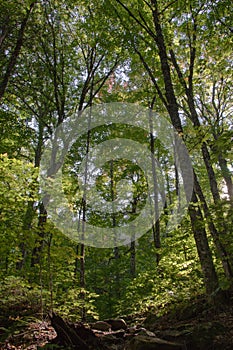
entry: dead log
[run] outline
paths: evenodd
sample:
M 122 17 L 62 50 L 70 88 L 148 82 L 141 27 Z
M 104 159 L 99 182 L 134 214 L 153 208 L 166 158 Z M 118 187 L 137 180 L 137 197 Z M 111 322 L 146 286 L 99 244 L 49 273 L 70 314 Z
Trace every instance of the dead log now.
M 57 314 L 53 313 L 49 315 L 51 322 L 52 327 L 54 328 L 57 334 L 57 338 L 54 339 L 54 342 L 59 345 L 66 347 L 66 349 L 70 348 L 76 350 L 108 350 L 108 348 L 103 344 L 101 339 L 97 337 L 93 331 L 81 323 L 71 323 L 65 320 Z

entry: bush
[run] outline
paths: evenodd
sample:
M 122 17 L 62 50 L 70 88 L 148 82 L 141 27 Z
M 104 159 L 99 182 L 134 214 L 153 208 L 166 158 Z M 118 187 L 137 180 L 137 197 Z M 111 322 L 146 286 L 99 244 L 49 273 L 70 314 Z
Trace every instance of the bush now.
M 0 318 L 4 323 L 25 316 L 34 315 L 40 312 L 41 306 L 40 300 L 41 298 L 40 294 L 40 290 L 38 286 L 33 287 L 24 279 L 20 277 L 8 276 L 3 281 L 0 287 L 1 306 L 0 309 Z

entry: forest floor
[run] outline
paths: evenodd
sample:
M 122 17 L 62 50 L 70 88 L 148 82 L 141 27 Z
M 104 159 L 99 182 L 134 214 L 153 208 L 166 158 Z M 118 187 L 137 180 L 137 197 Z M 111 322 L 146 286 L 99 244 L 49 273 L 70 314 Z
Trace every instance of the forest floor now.
M 233 350 L 233 308 L 232 297 L 229 298 L 228 303 L 217 308 L 207 304 L 204 298 L 200 298 L 193 300 L 188 304 L 186 303 L 175 305 L 162 316 L 157 316 L 155 311 L 152 310 L 144 314 L 133 315 L 125 318 L 128 326 L 143 327 L 150 332 L 154 332 L 157 337 L 169 341 L 181 342 L 187 345 L 187 349 L 194 350 L 210 349 L 213 350 Z M 13 320 L 17 326 L 10 329 L 14 329 L 0 345 L 0 350 L 36 350 L 42 348 L 56 337 L 56 333 L 50 324 L 49 319 L 39 320 L 35 318 L 31 318 L 31 320 L 24 321 L 20 319 Z M 4 337 L 4 325 L 0 327 L 0 334 L 2 340 Z
M 151 331 L 152 331 L 159 337 L 168 340 L 180 342 L 187 344 L 187 350 L 233 350 L 233 299 L 230 295 L 227 302 L 216 307 L 215 305 L 210 306 L 202 296 L 195 300 L 191 300 L 189 305 L 186 303 L 178 305 L 172 308 L 173 309 L 160 317 L 156 317 L 156 315 L 152 313 L 149 314 L 144 321 L 144 326 Z

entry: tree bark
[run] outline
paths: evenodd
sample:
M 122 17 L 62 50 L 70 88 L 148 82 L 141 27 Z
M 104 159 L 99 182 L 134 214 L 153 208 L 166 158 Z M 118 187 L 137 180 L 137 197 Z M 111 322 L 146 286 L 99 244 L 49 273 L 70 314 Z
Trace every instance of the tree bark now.
M 154 204 L 154 208 L 155 220 L 156 220 L 155 224 L 153 224 L 152 228 L 154 243 L 156 251 L 156 264 L 158 267 L 160 259 L 160 255 L 158 251 L 161 247 L 160 230 L 159 208 L 158 201 L 158 196 L 159 192 L 158 181 L 156 171 L 155 153 L 154 140 L 154 132 L 152 114 L 151 115 L 152 110 L 150 108 L 149 112 L 149 116 L 150 138 L 150 144 L 151 158 L 151 162 L 153 178 L 153 188 L 154 192 L 153 194 Z M 153 107 L 153 102 L 152 105 Z
M 207 295 L 211 296 L 215 293 L 218 288 L 218 279 L 213 262 L 211 251 L 209 246 L 207 237 L 203 222 L 203 217 L 200 209 L 198 205 L 197 195 L 193 191 L 192 202 L 189 207 L 189 213 L 190 217 L 198 254 L 200 261 L 202 270 L 204 277 L 205 286 Z
M 217 254 L 219 257 L 221 261 L 225 274 L 228 279 L 233 279 L 232 262 L 225 248 L 220 239 L 219 234 L 217 230 L 211 217 L 211 213 L 210 212 L 203 193 L 200 185 L 198 181 L 195 172 L 194 175 L 194 182 L 195 190 L 202 204 L 202 208 L 206 218 L 209 230 L 214 242 L 216 248 Z
M 130 274 L 132 278 L 135 278 L 136 276 L 136 252 L 135 245 L 135 241 L 134 239 L 131 243 L 130 248 Z

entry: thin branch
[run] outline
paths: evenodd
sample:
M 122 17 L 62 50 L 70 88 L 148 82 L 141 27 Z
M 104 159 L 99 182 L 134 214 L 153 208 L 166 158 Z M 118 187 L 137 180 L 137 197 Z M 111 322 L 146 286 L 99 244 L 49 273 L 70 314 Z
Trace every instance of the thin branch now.
M 177 75 L 181 84 L 184 88 L 187 95 L 188 95 L 189 91 L 182 72 L 176 59 L 175 53 L 174 53 L 173 49 L 171 49 L 169 50 L 170 54 L 171 60 L 175 69 L 177 73 Z
M 98 87 L 93 93 L 92 99 L 93 101 L 93 99 L 98 93 L 101 89 L 107 80 L 115 70 L 119 63 L 119 61 L 117 58 L 113 66 L 109 71 L 107 75 L 105 75 L 101 80 L 100 78 L 97 82 L 93 81 L 93 87 L 99 84 L 100 81 L 102 81 L 101 83 Z M 91 101 L 90 102 L 91 98 L 90 98 L 87 104 L 89 105 Z
M 153 73 L 144 58 L 140 51 L 134 46 L 134 49 L 136 53 L 137 53 L 140 58 L 140 59 L 149 75 L 154 85 L 161 100 L 165 106 L 167 108 L 168 108 L 168 104 L 165 98 L 164 97 L 162 92 L 157 83 Z
M 166 6 L 164 7 L 162 11 L 157 14 L 160 15 L 164 13 L 167 9 L 175 3 L 178 1 L 176 0 L 175 0 L 171 2 Z
M 153 9 L 151 5 L 148 1 L 144 0 L 142 1 L 149 7 L 152 12 L 153 10 Z
M 155 41 L 156 39 L 156 35 L 152 32 L 148 26 L 144 24 L 140 21 L 139 20 L 128 7 L 121 2 L 121 0 L 114 0 L 123 7 L 129 15 L 129 16 L 133 18 L 136 23 L 140 25 Z
M 193 96 L 193 80 L 194 66 L 196 55 L 196 44 L 197 34 L 196 36 L 197 30 L 197 24 L 196 19 L 193 15 L 193 12 L 192 15 L 193 24 L 193 28 L 192 32 L 193 34 L 192 37 L 192 41 L 190 36 L 190 54 L 189 73 L 188 80 L 189 86 L 189 91 Z M 191 12 L 192 12 L 192 8 L 191 7 Z

